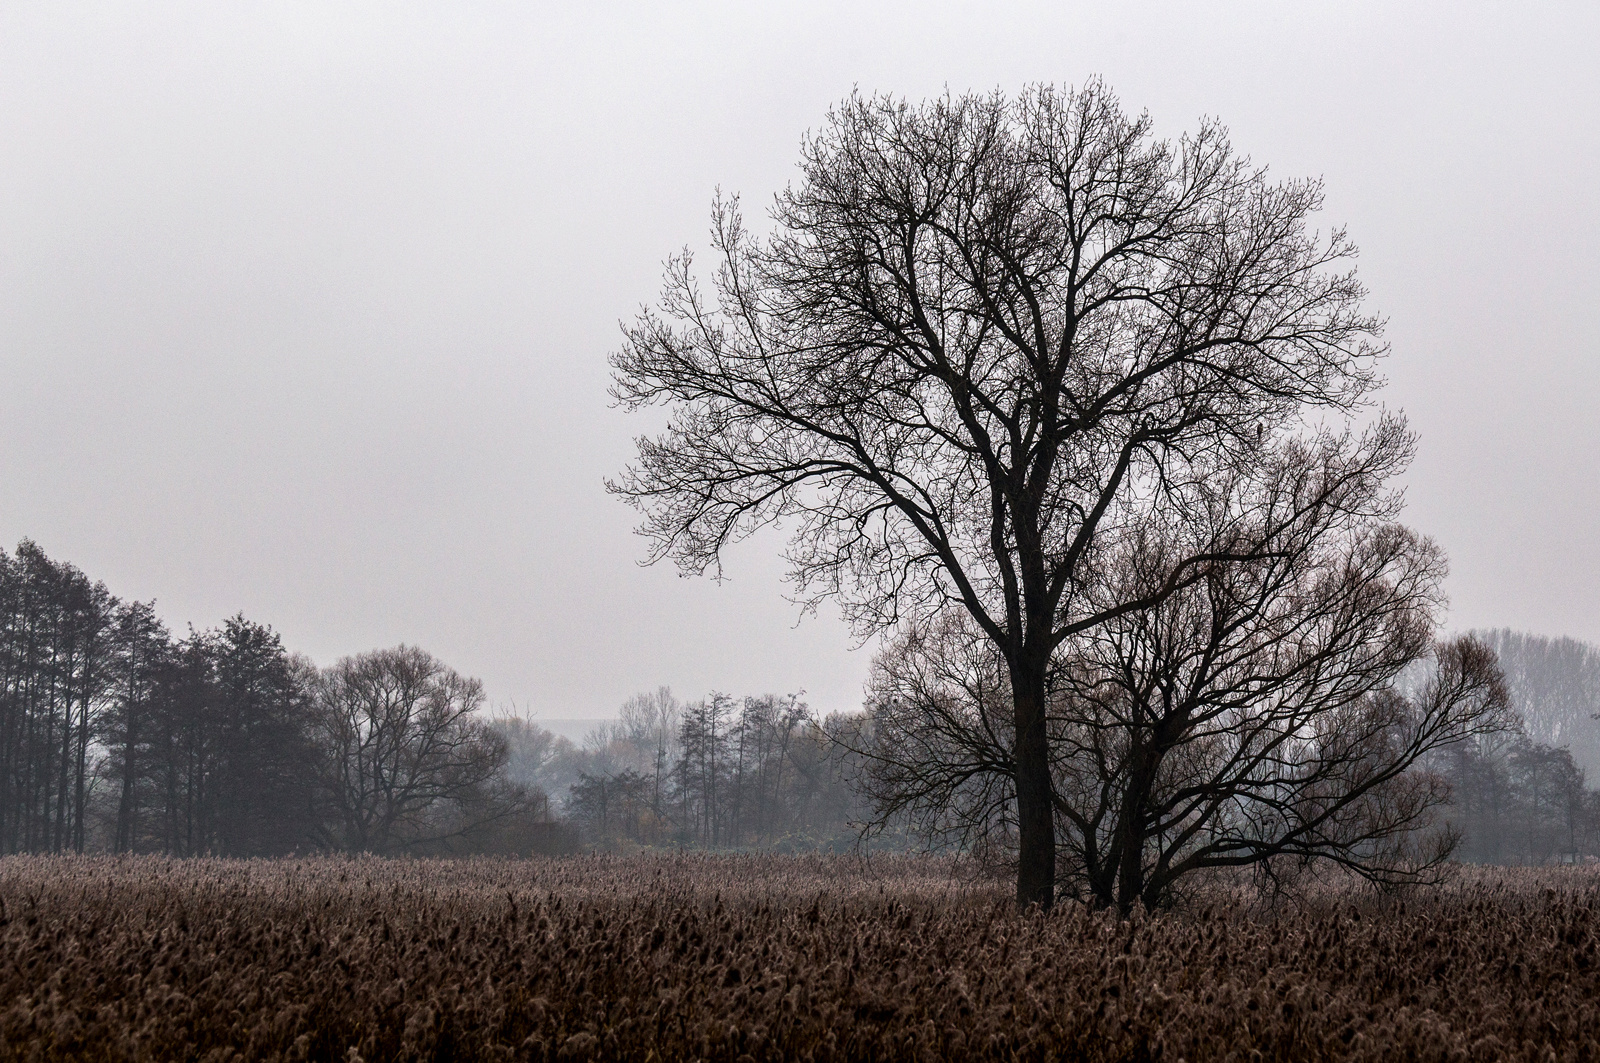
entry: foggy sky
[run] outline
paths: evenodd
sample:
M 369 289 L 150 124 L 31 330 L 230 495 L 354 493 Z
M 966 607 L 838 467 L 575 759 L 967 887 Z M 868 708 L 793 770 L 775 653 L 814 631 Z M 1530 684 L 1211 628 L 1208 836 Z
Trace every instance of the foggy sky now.
M 800 138 L 855 86 L 913 97 L 1103 77 L 1132 110 L 1149 109 L 1161 134 L 1177 135 L 1208 113 L 1230 125 L 1235 145 L 1283 177 L 1324 176 L 1327 226 L 1348 225 L 1375 310 L 1389 316 L 1386 406 L 1404 408 L 1422 438 L 1405 516 L 1451 555 L 1452 627 L 1505 626 L 1600 641 L 1600 206 L 1600 68 L 1595 4 L 792 3 L 786 5 L 459 3 L 4 4 L 0 9 L 0 543 L 29 536 L 127 598 L 150 599 L 176 632 L 242 611 L 320 662 L 404 640 L 485 681 L 492 701 L 549 717 L 606 716 L 632 692 L 668 683 L 681 695 L 807 690 L 814 708 L 856 708 L 871 649 L 856 650 L 834 614 L 803 619 L 783 598 L 777 536 L 758 537 L 734 553 L 724 585 L 641 567 L 635 513 L 603 492 L 649 424 L 608 407 L 606 355 L 619 344 L 618 324 L 658 293 L 662 258 L 686 244 L 704 247 L 714 188 L 741 194 L 752 217 L 794 176 Z

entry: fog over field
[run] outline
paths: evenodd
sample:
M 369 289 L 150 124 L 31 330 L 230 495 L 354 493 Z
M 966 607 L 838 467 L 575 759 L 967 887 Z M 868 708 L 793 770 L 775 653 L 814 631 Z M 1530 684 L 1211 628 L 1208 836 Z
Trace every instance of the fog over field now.
M 406 641 L 483 680 L 491 702 L 553 721 L 610 717 L 629 694 L 665 683 L 681 694 L 801 691 L 819 712 L 859 707 L 869 660 L 829 606 L 807 619 L 783 599 L 781 538 L 763 533 L 735 551 L 724 584 L 641 566 L 635 514 L 603 491 L 655 423 L 610 407 L 606 356 L 620 344 L 619 324 L 657 296 L 663 257 L 704 240 L 715 189 L 743 195 L 752 222 L 795 173 L 802 135 L 854 88 L 925 96 L 1103 77 L 1129 107 L 1174 136 L 1215 114 L 1273 175 L 1326 178 L 1325 228 L 1347 226 L 1392 347 L 1380 403 L 1405 410 L 1420 438 L 1405 518 L 1450 554 L 1451 628 L 1510 628 L 1600 642 L 1600 474 L 1600 207 L 1597 202 L 1600 9 L 1591 4 L 1058 4 L 400 5 L 373 3 L 7 5 L 0 13 L 0 537 L 8 547 L 26 536 L 132 599 L 151 600 L 175 632 L 244 612 L 320 662 Z

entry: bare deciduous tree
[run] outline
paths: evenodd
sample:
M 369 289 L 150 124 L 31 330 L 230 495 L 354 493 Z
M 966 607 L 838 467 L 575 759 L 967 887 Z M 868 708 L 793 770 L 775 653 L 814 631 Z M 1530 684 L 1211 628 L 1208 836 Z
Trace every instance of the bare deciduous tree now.
M 1276 182 L 1230 148 L 1224 128 L 1211 121 L 1175 142 L 1154 138 L 1148 116 L 1130 116 L 1101 84 L 1075 91 L 948 97 L 914 105 L 887 97 L 849 98 L 803 146 L 800 183 L 777 196 L 769 240 L 746 231 L 735 203 L 718 202 L 712 231 L 719 261 L 709 293 L 698 286 L 688 253 L 669 261 L 664 299 L 634 322 L 614 359 L 614 395 L 628 408 L 666 404 L 669 428 L 639 442 L 639 461 L 611 488 L 643 509 L 652 560 L 671 556 L 687 572 L 719 572 L 723 547 L 764 524 L 786 521 L 798 597 L 809 604 L 832 595 L 863 636 L 959 607 L 1003 660 L 1010 709 L 1008 758 L 1018 840 L 1018 901 L 1049 906 L 1055 896 L 1056 840 L 1048 693 L 1050 673 L 1068 640 L 1203 581 L 1218 556 L 1208 548 L 1164 557 L 1164 571 L 1124 601 L 1091 594 L 1107 549 L 1159 514 L 1195 507 L 1206 482 L 1313 409 L 1356 406 L 1373 386 L 1378 321 L 1360 309 L 1364 291 L 1349 266 L 1355 250 L 1340 230 L 1321 238 L 1309 228 L 1322 196 L 1316 181 Z
M 1057 807 L 1077 883 L 1101 904 L 1156 903 L 1181 877 L 1200 868 L 1257 864 L 1280 857 L 1335 862 L 1379 881 L 1416 881 L 1447 857 L 1455 839 L 1441 830 L 1418 850 L 1419 832 L 1450 793 L 1439 778 L 1419 768 L 1430 751 L 1508 725 L 1505 691 L 1492 653 L 1471 640 L 1432 646 L 1442 604 L 1443 556 L 1433 544 L 1392 521 L 1400 502 L 1384 485 L 1409 457 L 1409 440 L 1397 420 L 1387 419 L 1359 444 L 1328 435 L 1309 445 L 1294 441 L 1238 474 L 1209 485 L 1206 514 L 1151 527 L 1129 541 L 1113 569 L 1111 597 L 1121 597 L 1165 578 L 1166 555 L 1209 542 L 1256 559 L 1206 564 L 1205 577 L 1147 609 L 1126 613 L 1063 644 L 1057 697 Z M 1398 680 L 1410 664 L 1435 655 L 1435 672 L 1409 697 Z
M 1422 882 L 1449 854 L 1456 838 L 1433 819 L 1450 788 L 1427 768 L 1431 753 L 1512 726 L 1494 653 L 1472 639 L 1434 646 L 1445 564 L 1437 547 L 1393 521 L 1401 502 L 1385 485 L 1410 456 L 1410 438 L 1392 416 L 1358 440 L 1332 433 L 1267 448 L 1205 485 L 1203 507 L 1145 525 L 1108 554 L 1093 592 L 1108 603 L 1139 599 L 1167 578 L 1172 556 L 1227 555 L 1198 567 L 1204 576 L 1151 605 L 1119 614 L 1061 643 L 1048 688 L 1053 794 L 1068 881 L 1086 898 L 1105 906 L 1155 905 L 1192 871 L 1278 862 L 1333 862 L 1381 883 Z M 947 622 L 883 654 L 877 672 L 880 735 L 872 779 L 881 811 L 936 810 L 936 825 L 991 838 L 1007 829 L 1010 736 L 997 706 L 1004 701 L 1005 671 L 969 625 Z M 1411 665 L 1431 656 L 1436 667 L 1414 690 Z
M 457 805 L 456 814 L 440 820 L 453 833 L 475 825 L 459 811 L 482 803 L 508 757 L 505 738 L 475 717 L 485 697 L 479 680 L 465 678 L 417 647 L 402 646 L 345 658 L 321 674 L 315 686 L 320 745 L 327 753 L 326 784 L 334 821 L 330 841 L 347 849 L 382 852 L 407 844 L 436 840 L 428 818 L 447 802 Z

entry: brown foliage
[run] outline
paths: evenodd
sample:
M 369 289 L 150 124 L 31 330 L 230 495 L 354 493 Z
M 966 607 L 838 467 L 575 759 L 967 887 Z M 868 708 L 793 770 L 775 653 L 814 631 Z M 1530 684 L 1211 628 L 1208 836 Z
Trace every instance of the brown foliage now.
M 1220 885 L 1197 908 L 1125 919 L 1071 905 L 1020 913 L 998 887 L 959 880 L 954 865 L 930 860 L 697 856 L 526 861 L 392 862 L 373 858 L 255 861 L 14 856 L 0 862 L 0 1059 L 700 1059 L 732 1061 L 794 1059 L 1591 1059 L 1600 1054 L 1600 964 L 1595 951 L 1600 878 L 1590 869 L 1462 872 L 1448 887 L 1400 898 L 1326 887 L 1292 909 L 1262 910 Z

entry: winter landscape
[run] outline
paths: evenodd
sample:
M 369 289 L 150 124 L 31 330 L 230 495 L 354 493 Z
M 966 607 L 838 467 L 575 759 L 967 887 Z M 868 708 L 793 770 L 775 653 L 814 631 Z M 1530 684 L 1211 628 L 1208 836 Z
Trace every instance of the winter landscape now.
M 1600 1058 L 1600 528 L 1597 154 L 1594 12 L 1572 3 L 1525 15 L 1496 7 L 1045 6 L 591 7 L 171 4 L 139 12 L 86 3 L 0 12 L 0 642 L 0 1060 L 1584 1060 Z

